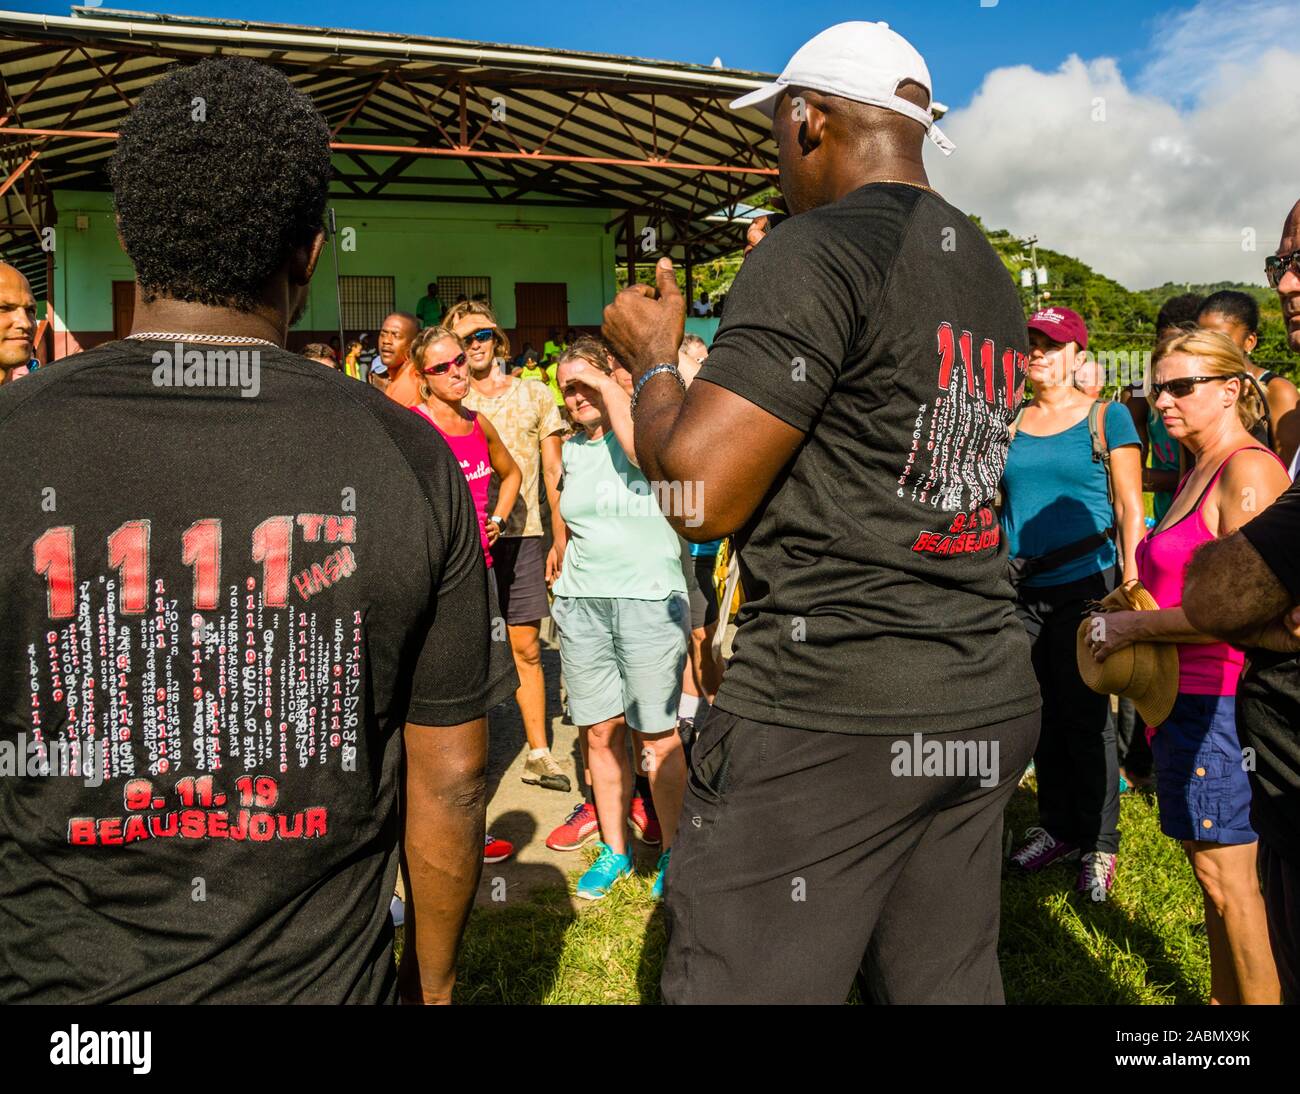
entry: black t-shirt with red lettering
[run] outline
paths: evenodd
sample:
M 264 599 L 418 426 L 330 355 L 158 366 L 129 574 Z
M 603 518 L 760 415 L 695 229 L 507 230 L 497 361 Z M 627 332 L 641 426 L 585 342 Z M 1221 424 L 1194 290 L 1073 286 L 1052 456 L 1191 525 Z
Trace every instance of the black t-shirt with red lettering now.
M 725 316 L 698 379 L 727 388 L 808 435 L 738 539 L 744 592 L 735 652 L 716 705 L 743 718 L 801 728 L 870 734 L 957 731 L 1029 714 L 1040 704 L 1024 630 L 1017 620 L 993 501 L 1008 449 L 1008 428 L 1022 398 L 1027 337 L 1024 315 L 1008 272 L 971 219 L 928 190 L 900 184 L 870 184 L 836 202 L 786 220 L 748 256 L 729 293 Z
M 1250 750 L 1247 765 L 1252 788 L 1251 824 L 1262 839 L 1293 864 L 1300 865 L 1300 656 L 1247 648 L 1248 663 L 1238 685 L 1236 709 L 1237 728 L 1242 746 Z M 1251 544 L 1296 602 L 1300 602 L 1300 563 L 1296 545 L 1300 542 L 1300 481 L 1296 482 L 1266 509 L 1243 526 L 1240 534 Z
M 60 361 L 0 390 L 0 512 L 0 598 L 0 1001 L 384 1002 L 395 996 L 389 904 L 397 868 L 398 794 L 404 725 L 448 726 L 474 719 L 513 692 L 516 676 L 504 643 L 491 641 L 492 599 L 473 505 L 458 465 L 435 430 L 367 385 L 275 347 L 184 346 L 128 339 Z

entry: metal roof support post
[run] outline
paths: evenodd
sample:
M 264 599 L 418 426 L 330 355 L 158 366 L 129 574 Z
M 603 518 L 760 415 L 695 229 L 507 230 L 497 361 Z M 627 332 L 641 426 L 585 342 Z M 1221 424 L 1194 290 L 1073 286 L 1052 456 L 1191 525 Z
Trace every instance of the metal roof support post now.
M 636 281 L 635 234 L 635 218 L 633 212 L 629 211 L 624 214 L 624 232 L 628 281 L 629 286 L 634 285 Z
M 54 254 L 53 250 L 46 250 L 46 317 L 49 339 L 49 344 L 47 349 L 44 338 L 41 345 L 34 348 L 42 365 L 47 364 L 56 357 L 55 336 L 55 281 Z

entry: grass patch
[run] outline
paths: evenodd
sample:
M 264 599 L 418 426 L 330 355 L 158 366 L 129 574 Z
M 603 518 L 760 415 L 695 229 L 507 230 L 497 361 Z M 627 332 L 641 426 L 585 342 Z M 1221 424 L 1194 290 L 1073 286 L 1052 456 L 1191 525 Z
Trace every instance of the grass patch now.
M 1007 1001 L 1014 1004 L 1203 1004 L 1209 1000 L 1209 963 L 1200 892 L 1179 843 L 1161 834 L 1154 799 L 1131 792 L 1121 795 L 1121 851 L 1115 889 L 1109 902 L 1098 904 L 1072 890 L 1076 876 L 1074 864 L 1054 867 L 1036 876 L 1008 875 L 1003 879 L 1000 959 Z M 649 877 L 621 884 L 604 900 L 573 912 L 569 892 L 594 853 L 576 857 L 567 892 L 554 888 L 540 890 L 516 906 L 473 911 L 461 953 L 455 1000 L 463 1004 L 656 1004 L 665 937 L 662 913 L 648 895 Z M 1037 820 L 1032 781 L 1016 793 L 1007 810 L 1007 828 L 1018 836 Z
M 1003 880 L 1000 956 L 1007 1002 L 1027 1004 L 1204 1004 L 1209 997 L 1209 958 L 1200 891 L 1179 842 L 1160 833 L 1155 798 L 1129 792 L 1121 796 L 1120 855 L 1115 887 L 1110 900 L 1100 904 L 1072 891 L 1076 875 L 1073 864 L 1054 867 L 1034 876 L 1009 875 Z M 1028 788 L 1018 790 L 1007 810 L 1007 827 L 1018 835 L 1037 821 L 1035 798 Z

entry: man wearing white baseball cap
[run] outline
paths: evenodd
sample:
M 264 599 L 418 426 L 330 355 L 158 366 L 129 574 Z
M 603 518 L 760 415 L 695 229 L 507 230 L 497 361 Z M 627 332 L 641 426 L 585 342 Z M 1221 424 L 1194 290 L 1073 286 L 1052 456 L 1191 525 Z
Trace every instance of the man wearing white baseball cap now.
M 956 148 L 934 123 L 933 107 L 929 102 L 932 87 L 928 68 L 923 58 L 909 42 L 882 22 L 845 22 L 824 30 L 798 50 L 777 79 L 733 101 L 730 105 L 735 111 L 754 106 L 770 117 L 781 94 L 791 88 L 808 89 L 897 112 L 925 125 L 929 139 L 947 155 Z M 925 90 L 925 105 L 898 94 L 901 85 L 912 83 Z
M 856 976 L 867 999 L 892 1002 L 1002 1002 L 997 955 L 1002 812 L 1037 742 L 1040 701 L 1024 630 L 1016 618 L 993 500 L 1023 389 L 1027 338 L 1016 288 L 977 226 L 930 188 L 922 159 L 925 139 L 952 150 L 933 125 L 929 71 L 915 49 L 881 23 L 844 23 L 801 47 L 779 79 L 732 104 L 760 106 L 772 119 L 783 196 L 792 215 L 751 249 L 733 285 L 716 341 L 688 393 L 675 373 L 685 306 L 668 259 L 657 265 L 657 290 L 625 289 L 605 311 L 604 334 L 634 377 L 635 440 L 640 467 L 653 482 L 693 482 L 704 509 L 670 521 L 696 542 L 735 533 L 744 592 L 734 659 L 694 747 L 688 791 L 664 892 L 670 935 L 661 988 L 667 1002 L 843 1002 Z M 718 436 L 745 438 L 720 451 Z

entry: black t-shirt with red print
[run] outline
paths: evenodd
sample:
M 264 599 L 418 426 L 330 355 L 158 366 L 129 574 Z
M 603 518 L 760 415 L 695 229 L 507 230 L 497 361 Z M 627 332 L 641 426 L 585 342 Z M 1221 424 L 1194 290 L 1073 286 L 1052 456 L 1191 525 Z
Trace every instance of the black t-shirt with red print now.
M 1022 398 L 1027 337 L 1024 316 L 1008 272 L 973 222 L 931 191 L 902 184 L 869 184 L 832 204 L 783 221 L 747 258 L 729 294 L 726 314 L 698 379 L 728 388 L 808 435 L 738 539 L 744 594 L 734 657 L 717 698 L 718 707 L 755 721 L 848 733 L 942 732 L 977 727 L 1031 713 L 1040 702 L 1023 627 L 1017 622 L 993 500 L 1009 448 L 1007 429 Z
M 0 1001 L 383 1002 L 395 997 L 389 903 L 397 867 L 398 795 L 404 725 L 451 726 L 476 718 L 514 691 L 515 675 L 505 643 L 491 641 L 492 599 L 472 503 L 456 460 L 428 426 L 369 386 L 274 347 L 258 347 L 242 390 L 209 367 L 213 347 L 182 347 L 189 372 L 158 365 L 172 345 L 122 340 L 61 361 L 0 392 L 0 442 L 8 467 L 0 483 L 0 599 L 0 746 L 19 767 L 0 776 Z

